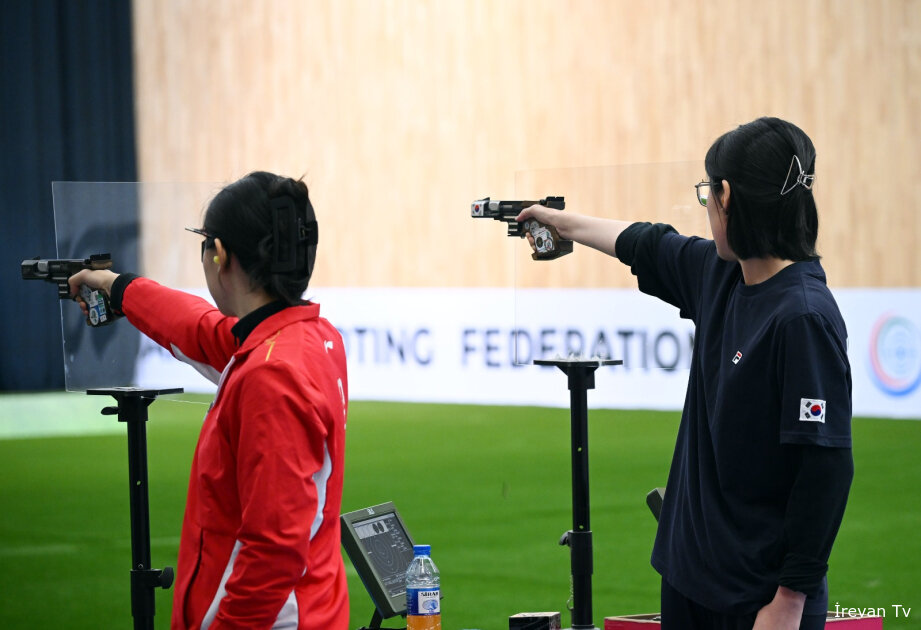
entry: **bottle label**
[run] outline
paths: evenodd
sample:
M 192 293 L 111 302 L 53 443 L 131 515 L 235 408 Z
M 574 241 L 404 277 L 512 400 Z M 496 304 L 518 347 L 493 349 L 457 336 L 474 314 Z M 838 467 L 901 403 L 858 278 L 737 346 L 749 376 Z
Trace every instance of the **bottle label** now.
M 440 588 L 407 588 L 407 615 L 423 616 L 440 614 Z

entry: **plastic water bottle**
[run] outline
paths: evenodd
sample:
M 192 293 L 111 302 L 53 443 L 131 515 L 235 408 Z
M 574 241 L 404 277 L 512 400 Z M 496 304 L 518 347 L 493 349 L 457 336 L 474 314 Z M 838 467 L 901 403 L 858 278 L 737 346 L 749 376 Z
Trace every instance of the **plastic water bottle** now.
M 437 568 L 430 556 L 430 545 L 414 545 L 414 557 L 407 570 L 406 577 L 407 611 L 407 630 L 441 630 L 440 597 L 440 576 Z

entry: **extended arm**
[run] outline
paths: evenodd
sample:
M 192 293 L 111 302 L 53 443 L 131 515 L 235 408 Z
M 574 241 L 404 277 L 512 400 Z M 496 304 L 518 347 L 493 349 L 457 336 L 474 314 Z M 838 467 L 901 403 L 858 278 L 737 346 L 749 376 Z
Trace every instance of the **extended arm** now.
M 178 359 L 191 365 L 215 384 L 237 346 L 231 330 L 237 319 L 223 315 L 207 301 L 187 293 L 167 288 L 145 278 L 103 270 L 99 271 L 81 271 L 70 278 L 71 291 L 73 295 L 81 284 L 104 291 L 111 299 L 113 309 L 127 316 L 132 325 L 169 351 Z M 134 299 L 124 299 L 125 295 L 141 297 Z M 87 306 L 78 299 L 85 313 Z
M 518 214 L 517 221 L 523 221 L 528 218 L 533 218 L 543 224 L 554 226 L 562 238 L 567 239 L 595 249 L 612 256 L 616 256 L 615 245 L 617 238 L 623 230 L 630 226 L 633 222 L 594 217 L 549 209 L 535 204 Z

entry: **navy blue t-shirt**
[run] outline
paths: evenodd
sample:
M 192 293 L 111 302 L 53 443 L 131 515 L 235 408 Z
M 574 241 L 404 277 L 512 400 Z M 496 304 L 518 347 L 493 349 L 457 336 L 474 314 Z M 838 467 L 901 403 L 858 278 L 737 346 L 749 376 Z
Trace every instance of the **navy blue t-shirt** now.
M 745 286 L 740 265 L 719 259 L 713 241 L 678 235 L 671 227 L 636 224 L 617 240 L 618 256 L 630 265 L 641 290 L 679 308 L 681 316 L 695 321 L 696 331 L 688 388 L 651 564 L 677 590 L 710 610 L 747 615 L 772 600 L 785 554 L 784 521 L 795 473 L 790 444 L 851 448 L 851 377 L 846 351 L 847 332 L 838 308 L 826 284 L 824 271 L 817 260 L 794 263 L 759 285 Z M 825 588 L 807 604 L 807 612 L 824 611 Z

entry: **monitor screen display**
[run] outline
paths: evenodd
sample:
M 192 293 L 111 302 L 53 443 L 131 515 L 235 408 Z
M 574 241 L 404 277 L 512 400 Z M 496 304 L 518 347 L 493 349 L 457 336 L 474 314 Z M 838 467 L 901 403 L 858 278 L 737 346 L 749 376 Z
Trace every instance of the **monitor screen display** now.
M 413 538 L 393 503 L 387 502 L 382 504 L 342 514 L 340 518 L 342 526 L 342 543 L 351 561 L 369 594 L 382 620 L 404 614 L 406 610 L 405 573 L 413 558 Z
M 369 558 L 377 572 L 381 582 L 391 598 L 405 593 L 405 573 L 413 557 L 413 547 L 395 514 L 391 512 L 353 524 L 355 532 Z

